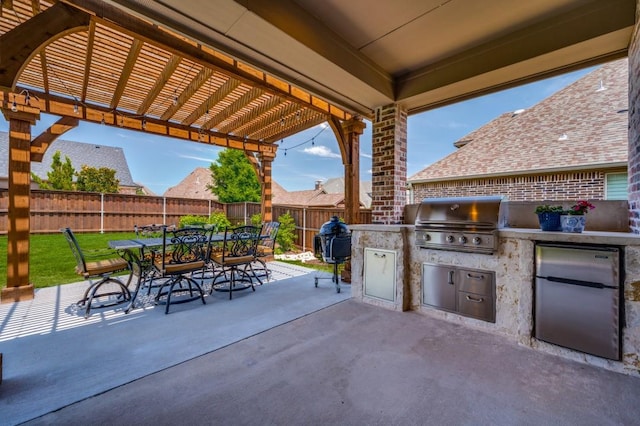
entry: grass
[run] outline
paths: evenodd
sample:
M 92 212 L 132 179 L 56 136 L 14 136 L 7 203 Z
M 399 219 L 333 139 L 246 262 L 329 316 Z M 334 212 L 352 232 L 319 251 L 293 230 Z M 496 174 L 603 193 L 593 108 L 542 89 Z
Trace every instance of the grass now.
M 37 288 L 41 288 L 81 281 L 84 279 L 75 273 L 76 261 L 63 234 L 32 234 L 30 238 L 30 281 Z M 127 239 L 136 237 L 132 231 L 128 233 L 79 233 L 75 235 L 82 250 L 107 249 L 109 240 Z M 7 236 L 0 236 L 0 289 L 6 285 L 7 271 Z M 329 272 L 332 272 L 332 266 L 322 262 L 316 262 L 286 261 L 282 260 L 283 262 Z

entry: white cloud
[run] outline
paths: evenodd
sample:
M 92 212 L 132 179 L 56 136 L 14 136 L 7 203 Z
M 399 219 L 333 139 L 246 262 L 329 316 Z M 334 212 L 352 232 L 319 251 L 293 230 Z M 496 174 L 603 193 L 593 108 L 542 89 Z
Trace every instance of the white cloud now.
M 370 154 L 365 153 L 361 151 L 360 154 L 361 157 L 368 158 L 372 158 L 372 155 Z
M 315 146 L 307 148 L 306 148 L 302 151 L 308 154 L 322 157 L 331 158 L 341 158 L 341 155 L 333 152 L 328 148 L 324 146 Z

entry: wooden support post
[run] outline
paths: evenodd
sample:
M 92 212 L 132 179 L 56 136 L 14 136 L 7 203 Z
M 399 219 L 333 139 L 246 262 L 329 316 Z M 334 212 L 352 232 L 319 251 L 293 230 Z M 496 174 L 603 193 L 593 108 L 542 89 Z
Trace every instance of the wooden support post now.
M 275 153 L 260 153 L 260 165 L 262 180 L 262 191 L 261 202 L 262 222 L 268 222 L 273 220 L 272 207 L 272 163 L 275 158 Z
M 8 223 L 7 264 L 7 285 L 0 293 L 0 303 L 6 303 L 34 299 L 34 287 L 29 281 L 29 257 L 30 217 L 30 185 L 31 127 L 39 117 L 39 110 L 25 105 L 19 105 L 18 108 L 3 108 L 3 113 L 9 124 L 9 132 Z

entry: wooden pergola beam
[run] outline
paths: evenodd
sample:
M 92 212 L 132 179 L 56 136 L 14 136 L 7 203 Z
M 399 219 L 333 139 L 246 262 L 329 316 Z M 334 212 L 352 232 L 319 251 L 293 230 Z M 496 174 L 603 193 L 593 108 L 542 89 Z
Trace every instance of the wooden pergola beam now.
M 152 89 L 148 92 L 146 97 L 137 110 L 137 115 L 145 115 L 166 84 L 170 77 L 175 71 L 182 60 L 181 56 L 172 55 L 157 79 Z
M 31 162 L 41 162 L 46 151 L 50 145 L 52 143 L 63 134 L 72 129 L 78 126 L 80 120 L 76 117 L 63 116 L 52 125 L 44 132 L 36 137 L 31 144 Z
M 160 118 L 162 120 L 169 120 L 181 107 L 186 102 L 196 93 L 198 89 L 204 85 L 214 72 L 210 69 L 205 67 L 194 77 L 179 95 L 175 104 L 171 104 L 168 109 L 164 112 Z
M 202 127 L 206 129 L 214 128 L 221 123 L 234 114 L 239 111 L 255 99 L 259 98 L 264 93 L 262 89 L 258 88 L 254 88 L 246 93 L 222 111 L 209 119 Z
M 341 120 L 348 120 L 352 115 L 337 107 L 300 89 L 248 65 L 234 60 L 230 61 L 223 59 L 212 50 L 203 46 L 180 39 L 150 23 L 128 14 L 117 8 L 98 0 L 65 0 L 65 1 L 93 14 L 93 19 L 101 24 L 153 45 L 159 46 L 174 54 L 193 61 L 201 65 L 231 76 L 253 87 L 260 88 L 267 92 L 304 105 L 319 112 L 334 116 Z
M 65 35 L 82 29 L 87 30 L 90 20 L 90 16 L 74 8 L 62 3 L 56 3 L 51 7 L 11 30 L 0 36 L 0 90 L 15 92 L 17 80 L 24 68 L 43 46 Z
M 131 46 L 125 63 L 120 73 L 120 77 L 111 101 L 110 108 L 116 108 L 119 103 L 125 88 L 128 82 L 140 52 L 143 46 L 143 42 L 139 41 L 138 39 L 134 39 Z

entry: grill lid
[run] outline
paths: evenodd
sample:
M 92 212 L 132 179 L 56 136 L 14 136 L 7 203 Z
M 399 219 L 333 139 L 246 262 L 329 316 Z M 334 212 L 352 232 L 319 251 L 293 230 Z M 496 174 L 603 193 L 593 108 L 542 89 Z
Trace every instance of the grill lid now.
M 502 197 L 496 196 L 483 196 L 481 197 L 456 197 L 434 198 L 425 198 L 418 208 L 415 224 L 417 228 L 428 228 L 432 229 L 445 228 L 467 229 L 472 230 L 493 230 L 499 228 L 500 212 Z

